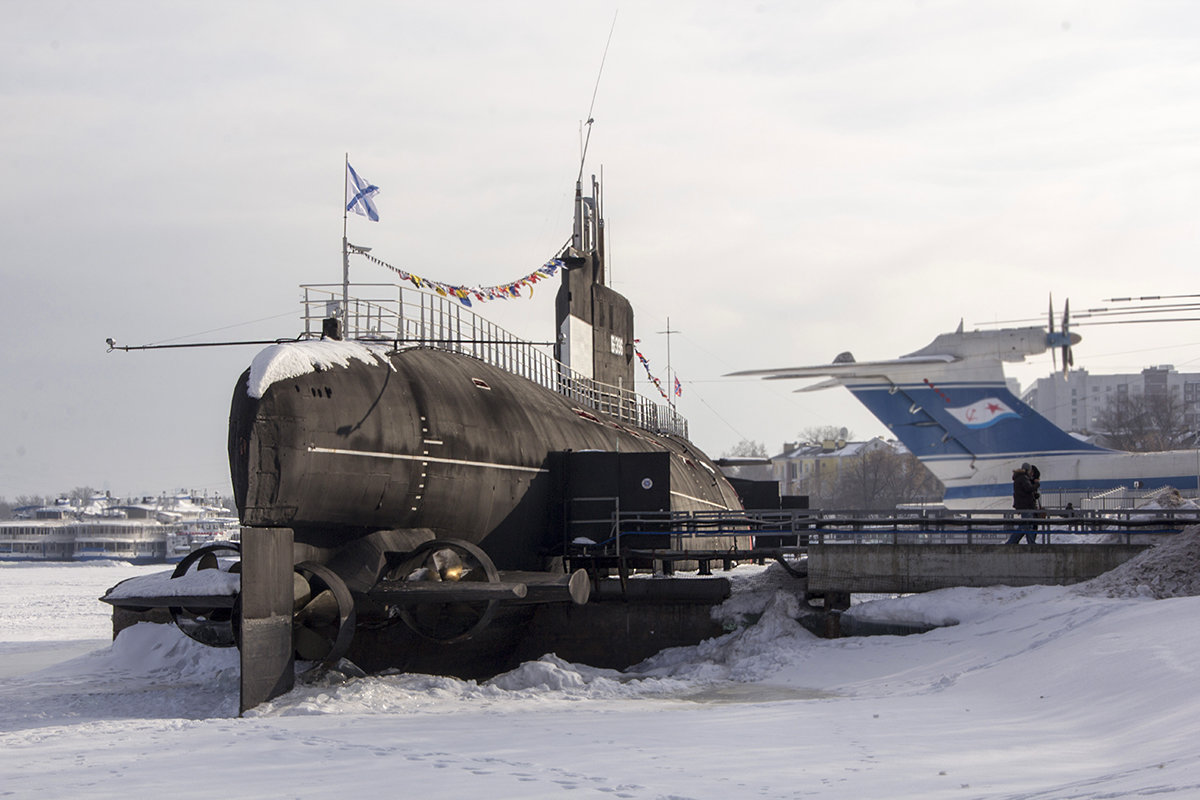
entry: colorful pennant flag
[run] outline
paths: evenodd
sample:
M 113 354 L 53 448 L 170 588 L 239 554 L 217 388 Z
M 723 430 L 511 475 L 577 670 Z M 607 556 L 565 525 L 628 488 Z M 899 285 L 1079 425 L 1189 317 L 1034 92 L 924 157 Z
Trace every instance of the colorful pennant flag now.
M 373 263 L 393 271 L 403 280 L 408 281 L 419 289 L 429 289 L 444 297 L 453 297 L 467 307 L 472 307 L 472 297 L 479 302 L 522 296 L 521 291 L 523 287 L 528 289 L 528 296 L 532 297 L 534 284 L 538 281 L 553 277 L 564 264 L 562 260 L 556 258 L 548 261 L 536 270 L 516 281 L 492 286 L 471 287 L 449 284 L 424 278 L 390 264 L 360 250 L 352 251 Z
M 634 350 L 635 354 L 643 366 L 649 379 L 658 390 L 664 399 L 669 399 L 668 393 L 664 390 L 659 379 L 652 374 L 648 361 L 642 353 L 635 347 Z M 634 343 L 641 342 L 635 338 Z

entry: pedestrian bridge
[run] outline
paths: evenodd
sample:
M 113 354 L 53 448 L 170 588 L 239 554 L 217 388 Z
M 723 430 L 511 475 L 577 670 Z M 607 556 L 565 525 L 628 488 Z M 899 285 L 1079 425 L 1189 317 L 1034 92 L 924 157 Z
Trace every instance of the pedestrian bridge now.
M 611 539 L 574 550 L 577 565 L 611 566 L 622 572 L 650 567 L 670 576 L 678 563 L 698 563 L 701 574 L 709 574 L 714 563 L 728 569 L 738 561 L 776 559 L 806 583 L 809 596 L 825 596 L 827 608 L 845 605 L 851 593 L 914 593 L 954 587 L 1065 585 L 1087 581 L 1115 568 L 1149 547 L 1152 540 L 1180 533 L 1187 526 L 1200 524 L 1198 511 L 1108 511 L 1048 510 L 1037 519 L 1022 519 L 1009 512 L 949 512 L 897 515 L 793 509 L 722 512 L 614 513 Z M 1010 535 L 1031 529 L 1037 540 L 1034 544 L 1005 544 Z M 735 548 L 711 549 L 716 537 L 734 538 Z

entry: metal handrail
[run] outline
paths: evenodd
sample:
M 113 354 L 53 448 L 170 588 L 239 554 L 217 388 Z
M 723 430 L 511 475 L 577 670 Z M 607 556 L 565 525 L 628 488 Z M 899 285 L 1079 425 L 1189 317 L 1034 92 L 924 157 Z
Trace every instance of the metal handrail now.
M 1031 529 L 1038 533 L 1067 533 L 1087 536 L 1119 533 L 1127 544 L 1133 534 L 1178 533 L 1186 526 L 1200 524 L 1200 509 L 1185 509 L 1142 511 L 1126 509 L 1103 512 L 1044 508 L 1042 517 L 1020 517 L 1020 512 L 992 510 L 905 514 L 900 515 L 853 510 L 835 511 L 816 509 L 747 509 L 723 511 L 614 512 L 611 540 L 597 544 L 621 546 L 621 538 L 653 535 L 697 539 L 737 536 L 805 537 L 813 543 L 879 543 L 879 540 L 947 543 L 950 539 L 968 544 L 990 544 L 1019 530 Z
M 646 431 L 688 438 L 688 422 L 669 405 L 658 404 L 632 390 L 599 382 L 580 374 L 528 342 L 489 321 L 454 300 L 391 283 L 350 284 L 356 292 L 369 292 L 369 296 L 349 296 L 342 315 L 343 284 L 302 284 L 304 338 L 320 338 L 325 318 L 337 317 L 345 319 L 344 338 L 368 342 L 389 343 L 396 347 L 429 347 L 471 356 L 559 393 L 585 409 L 599 412 Z

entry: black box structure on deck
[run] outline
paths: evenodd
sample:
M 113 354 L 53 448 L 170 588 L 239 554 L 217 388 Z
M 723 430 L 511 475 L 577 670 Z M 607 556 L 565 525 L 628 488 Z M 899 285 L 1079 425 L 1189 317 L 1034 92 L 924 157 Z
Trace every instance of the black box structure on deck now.
M 749 509 L 780 509 L 780 497 L 779 482 L 774 480 L 757 480 L 733 477 L 727 477 L 730 483 L 741 498 L 744 508 Z
M 608 543 L 614 535 L 613 512 L 636 513 L 641 518 L 629 521 L 622 529 L 623 545 L 635 548 L 666 548 L 670 546 L 670 536 L 662 532 L 669 528 L 666 518 L 671 508 L 670 479 L 670 454 L 666 452 L 569 451 L 558 454 L 557 469 L 563 540 L 568 544 L 582 538 L 598 544 Z

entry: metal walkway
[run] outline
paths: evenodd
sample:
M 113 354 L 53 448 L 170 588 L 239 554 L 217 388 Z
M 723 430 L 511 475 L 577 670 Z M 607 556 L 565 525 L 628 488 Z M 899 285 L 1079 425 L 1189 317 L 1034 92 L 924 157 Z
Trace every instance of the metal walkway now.
M 909 593 L 956 586 L 1027 585 L 1062 585 L 1088 580 L 1120 565 L 1147 547 L 1151 539 L 1181 533 L 1187 526 L 1200 524 L 1200 511 L 1190 510 L 1156 512 L 1047 510 L 1041 517 L 1022 518 L 1015 512 L 988 511 L 894 515 L 826 511 L 769 509 L 722 512 L 613 513 L 610 538 L 602 542 L 565 544 L 565 554 L 572 567 L 616 571 L 623 578 L 636 569 L 671 575 L 679 567 L 710 574 L 714 563 L 726 570 L 741 562 L 779 561 L 792 575 L 806 580 L 809 595 L 843 596 L 847 603 L 850 592 Z M 1028 530 L 1035 532 L 1036 544 L 1005 545 L 1010 535 Z M 711 542 L 734 537 L 734 547 L 712 548 Z
M 1190 525 L 1200 524 L 1200 510 L 1154 511 L 1069 511 L 1050 509 L 1038 512 L 1040 516 L 1027 519 L 1012 511 L 960 511 L 935 514 L 885 514 L 855 511 L 834 511 L 799 509 L 751 509 L 732 511 L 613 512 L 607 519 L 609 534 L 605 540 L 580 544 L 567 531 L 564 553 L 620 556 L 632 552 L 645 555 L 643 542 L 669 540 L 668 551 L 712 551 L 705 543 L 720 538 L 736 537 L 739 545 L 724 552 L 778 548 L 800 552 L 810 544 L 943 544 L 992 545 L 1004 542 L 1015 531 L 1033 530 L 1039 542 L 1046 543 L 1050 535 L 1071 535 L 1073 541 L 1119 540 L 1129 545 L 1137 535 L 1177 533 Z M 589 524 L 605 520 L 587 519 Z

